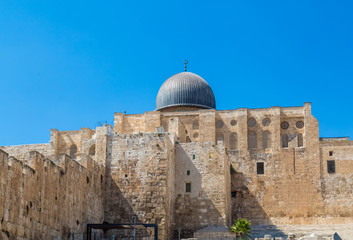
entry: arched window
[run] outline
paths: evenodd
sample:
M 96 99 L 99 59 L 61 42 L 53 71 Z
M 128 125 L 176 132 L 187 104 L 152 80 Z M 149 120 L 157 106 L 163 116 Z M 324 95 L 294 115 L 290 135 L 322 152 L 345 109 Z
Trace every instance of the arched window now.
M 199 122 L 198 121 L 194 121 L 192 126 L 193 128 L 193 130 L 198 130 L 199 128 Z
M 233 150 L 238 149 L 238 144 L 237 133 L 231 133 L 229 139 L 230 145 L 230 149 Z
M 300 132 L 300 134 L 298 134 L 297 139 L 298 143 L 298 147 L 303 147 L 303 136 Z
M 216 142 L 220 141 L 224 141 L 224 137 L 223 133 L 217 133 L 216 136 Z
M 74 159 L 75 159 L 75 156 L 77 152 L 77 146 L 74 144 L 70 146 L 70 157 Z
M 264 131 L 263 134 L 262 138 L 263 144 L 263 149 L 266 149 L 271 148 L 271 135 L 270 131 Z
M 248 147 L 249 149 L 253 149 L 257 148 L 257 136 L 255 132 L 249 132 L 248 137 Z
M 284 148 L 288 148 L 288 135 L 286 134 L 282 134 L 282 147 Z
M 95 144 L 93 144 L 89 149 L 89 154 L 90 156 L 94 156 L 95 154 Z

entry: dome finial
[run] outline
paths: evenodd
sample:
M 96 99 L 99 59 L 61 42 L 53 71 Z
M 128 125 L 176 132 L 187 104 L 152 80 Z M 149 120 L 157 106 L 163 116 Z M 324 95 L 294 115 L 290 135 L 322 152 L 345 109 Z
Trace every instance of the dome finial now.
M 187 71 L 187 67 L 188 61 L 187 59 L 184 60 L 185 68 L 185 73 Z

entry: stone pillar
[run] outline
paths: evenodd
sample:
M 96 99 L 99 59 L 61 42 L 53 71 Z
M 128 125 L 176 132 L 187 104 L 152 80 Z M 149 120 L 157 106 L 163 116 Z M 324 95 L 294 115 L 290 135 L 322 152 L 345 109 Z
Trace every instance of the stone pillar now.
M 113 129 L 111 125 L 106 124 L 102 127 L 97 127 L 96 130 L 96 145 L 95 160 L 99 163 L 103 164 L 104 165 L 106 164 L 106 160 L 109 154 L 108 148 L 112 141 L 112 133 L 113 133 L 112 129 Z
M 55 159 L 58 153 L 59 142 L 58 137 L 59 137 L 59 133 L 57 129 L 51 129 L 50 132 L 51 130 L 50 143 L 51 147 L 54 149 L 54 153 Z
M 199 119 L 199 142 L 202 143 L 207 142 L 211 142 L 215 143 L 216 135 L 215 123 L 216 115 L 216 110 L 212 109 L 213 110 L 200 110 Z
M 246 108 L 240 108 L 242 109 L 238 109 L 238 147 L 241 154 L 245 153 L 242 151 L 248 152 L 248 132 L 247 123 L 248 113 Z
M 114 132 L 119 132 L 117 133 L 123 134 L 124 132 L 124 115 L 121 113 L 115 113 L 114 116 Z
M 184 127 L 181 123 L 178 117 L 174 117 L 169 119 L 169 132 L 174 132 L 179 142 L 185 142 L 186 140 L 185 128 Z
M 91 147 L 86 143 L 87 141 L 85 140 L 89 140 L 91 138 L 92 134 L 92 130 L 89 128 L 81 128 L 81 148 L 79 152 L 79 153 L 84 154 L 88 154 L 88 150 L 90 150 L 87 148 Z
M 280 107 L 271 107 L 271 139 L 272 137 L 271 147 L 273 150 L 278 151 L 281 149 L 281 140 L 280 117 Z

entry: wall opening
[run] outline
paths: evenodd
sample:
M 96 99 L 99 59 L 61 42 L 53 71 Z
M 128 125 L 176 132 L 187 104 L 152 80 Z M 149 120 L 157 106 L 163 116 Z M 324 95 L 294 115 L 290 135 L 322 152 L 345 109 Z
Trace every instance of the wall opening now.
M 94 156 L 95 154 L 95 144 L 93 144 L 89 149 L 89 156 Z
M 256 149 L 257 147 L 257 136 L 255 132 L 249 132 L 248 137 L 248 149 Z
M 263 149 L 266 149 L 271 148 L 271 135 L 270 131 L 264 131 L 263 134 L 262 138 L 264 139 L 262 139 L 263 143 Z
M 191 183 L 186 183 L 185 186 L 185 192 L 187 193 L 191 193 Z
M 198 130 L 199 128 L 199 122 L 198 121 L 194 121 L 192 126 L 193 128 L 193 130 Z
M 303 147 L 303 136 L 300 132 L 300 134 L 298 134 L 298 140 L 297 138 L 298 142 L 298 147 Z
M 235 150 L 238 149 L 238 144 L 237 133 L 231 133 L 229 139 L 230 144 L 230 148 L 231 150 Z
M 225 123 L 221 120 L 217 120 L 216 123 L 216 127 L 218 128 L 222 128 L 224 124 Z
M 327 172 L 330 173 L 335 173 L 335 161 L 333 160 L 328 160 L 327 163 Z
M 284 148 L 288 148 L 288 135 L 286 134 L 282 134 L 282 147 Z
M 262 162 L 258 162 L 257 165 L 257 174 L 264 174 L 264 163 Z
M 75 156 L 77 152 L 77 146 L 74 144 L 70 146 L 70 157 L 74 159 L 77 157 Z

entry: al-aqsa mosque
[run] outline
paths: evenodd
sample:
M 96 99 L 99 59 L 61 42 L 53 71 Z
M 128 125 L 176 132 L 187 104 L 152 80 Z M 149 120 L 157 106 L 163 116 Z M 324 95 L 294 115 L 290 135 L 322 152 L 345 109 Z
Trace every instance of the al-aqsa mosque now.
M 73 239 L 76 233 L 82 233 L 82 239 L 86 239 L 87 224 L 111 224 L 130 223 L 134 217 L 137 223 L 156 224 L 158 228 L 158 239 L 198 238 L 205 239 L 195 233 L 211 227 L 229 227 L 235 219 L 246 218 L 254 225 L 316 225 L 353 224 L 353 142 L 348 138 L 319 138 L 319 122 L 311 113 L 311 103 L 305 103 L 301 106 L 252 109 L 216 110 L 216 97 L 210 85 L 199 75 L 185 71 L 172 76 L 163 83 L 158 92 L 155 110 L 137 114 L 114 113 L 114 126 L 108 124 L 92 129 L 83 127 L 75 131 L 50 130 L 50 143 L 0 147 L 0 239 Z M 114 230 L 103 230 L 106 234 Z

